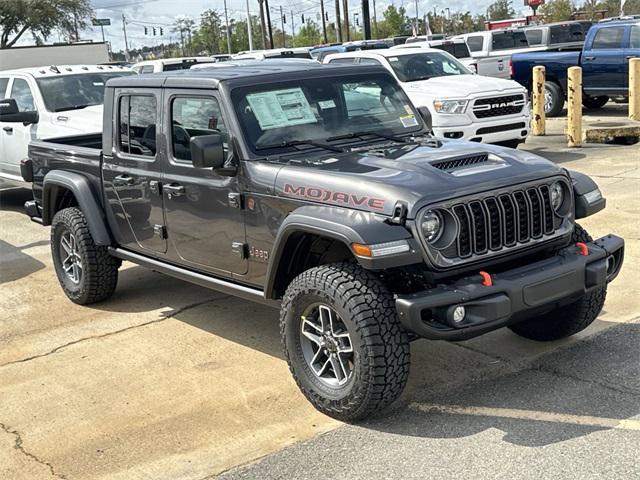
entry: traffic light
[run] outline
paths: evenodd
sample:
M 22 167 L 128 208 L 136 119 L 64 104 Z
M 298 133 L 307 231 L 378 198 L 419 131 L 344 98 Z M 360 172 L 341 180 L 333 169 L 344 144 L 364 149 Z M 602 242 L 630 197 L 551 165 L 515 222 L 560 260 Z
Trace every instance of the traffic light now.
M 303 15 L 302 13 L 301 18 L 301 22 L 304 23 L 305 23 L 304 13 Z
M 152 28 L 153 32 L 153 36 L 156 36 L 156 28 L 154 27 Z
M 286 17 L 284 14 L 282 17 L 282 21 L 285 25 L 287 23 L 286 18 Z
M 144 34 L 147 35 L 148 33 L 148 29 L 145 25 L 144 30 Z
M 325 20 L 328 21 L 329 19 L 328 12 L 325 12 Z
M 159 28 L 160 36 L 163 36 L 163 28 L 161 27 Z

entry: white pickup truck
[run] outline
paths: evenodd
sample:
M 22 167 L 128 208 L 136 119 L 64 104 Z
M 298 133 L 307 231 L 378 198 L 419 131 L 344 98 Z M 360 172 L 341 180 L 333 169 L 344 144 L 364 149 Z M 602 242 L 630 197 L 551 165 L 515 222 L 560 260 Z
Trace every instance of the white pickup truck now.
M 431 114 L 434 134 L 440 137 L 490 143 L 497 143 L 514 148 L 525 140 L 529 133 L 530 123 L 526 90 L 518 82 L 475 75 L 450 54 L 440 50 L 422 47 L 418 49 L 408 48 L 373 50 L 331 54 L 323 59 L 323 63 L 338 63 L 367 65 L 378 64 L 386 68 L 396 79 L 416 107 L 426 107 Z
M 25 68 L 0 72 L 0 179 L 19 185 L 23 184 L 20 167 L 21 161 L 27 157 L 28 144 L 31 140 L 82 134 L 102 131 L 102 108 L 105 83 L 108 79 L 133 73 L 129 68 L 107 65 L 59 65 L 53 66 Z M 6 122 L 15 114 L 30 112 L 23 123 Z
M 452 39 L 465 39 L 472 56 L 477 62 L 477 74 L 488 76 L 507 79 L 511 76 L 509 67 L 512 54 L 536 50 L 535 48 L 531 48 L 528 42 L 527 37 L 523 29 L 504 29 L 498 30 L 480 31 L 456 36 Z

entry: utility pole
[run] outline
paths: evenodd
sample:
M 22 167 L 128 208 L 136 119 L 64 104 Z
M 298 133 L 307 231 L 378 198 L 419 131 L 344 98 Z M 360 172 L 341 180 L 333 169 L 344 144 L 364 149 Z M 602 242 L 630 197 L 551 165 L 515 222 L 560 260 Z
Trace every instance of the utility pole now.
M 370 40 L 371 38 L 370 12 L 369 11 L 369 0 L 362 0 L 362 6 L 363 28 L 363 34 L 365 40 Z
M 263 7 L 264 0 L 258 0 L 259 5 L 260 9 L 260 16 L 262 35 L 262 45 L 263 49 L 267 49 L 267 32 L 265 19 L 264 12 L 264 5 Z
M 293 10 L 291 10 L 291 24 L 292 36 L 292 40 L 295 36 L 294 17 L 294 15 Z
M 273 37 L 272 26 L 270 16 L 270 12 L 268 0 L 264 0 L 264 2 L 266 13 L 268 28 L 269 49 L 273 49 L 274 47 Z
M 324 0 L 320 0 L 320 2 L 322 21 L 323 41 L 325 44 L 328 43 L 326 28 L 326 21 L 324 5 Z
M 231 45 L 230 34 L 228 16 L 227 8 L 227 4 L 226 0 L 224 0 L 224 12 L 225 16 L 226 32 L 226 37 L 228 50 L 228 54 L 231 54 Z
M 183 58 L 185 56 L 184 37 L 184 30 L 182 26 L 181 25 L 179 29 L 181 44 L 181 50 Z
M 336 19 L 335 23 L 336 37 L 337 42 L 340 43 L 342 42 L 342 30 L 340 12 L 340 0 L 335 0 L 335 13 Z
M 247 29 L 249 45 L 249 50 L 252 51 L 253 49 L 253 41 L 252 34 L 251 21 L 251 17 L 249 9 L 249 0 L 246 0 L 247 20 Z
M 415 26 L 416 36 L 420 34 L 419 29 L 419 15 L 418 4 L 418 0 L 415 0 Z
M 376 0 L 372 0 L 373 8 L 373 18 L 374 34 L 375 38 L 378 38 L 377 18 L 376 9 Z
M 349 21 L 348 4 L 348 0 L 343 0 L 343 9 L 344 19 L 345 37 L 345 41 L 350 41 Z
M 125 47 L 125 59 L 128 63 L 130 60 L 130 56 L 128 46 L 127 36 L 126 29 L 126 21 L 125 16 L 126 15 L 122 14 L 123 28 L 124 39 Z
M 285 20 L 283 12 L 282 6 L 281 4 L 279 8 L 280 12 L 281 22 L 282 34 L 283 48 L 286 48 L 286 36 L 284 24 L 284 20 Z

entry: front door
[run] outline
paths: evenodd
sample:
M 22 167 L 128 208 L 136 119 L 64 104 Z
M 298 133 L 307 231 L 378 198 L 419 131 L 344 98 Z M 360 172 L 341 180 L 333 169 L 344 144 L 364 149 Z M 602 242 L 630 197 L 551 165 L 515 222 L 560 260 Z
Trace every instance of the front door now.
M 164 253 L 168 249 L 162 209 L 160 153 L 156 148 L 156 136 L 160 122 L 160 112 L 161 98 L 159 89 L 136 90 L 135 95 L 116 90 L 114 98 L 114 109 L 116 113 L 112 150 L 103 152 L 103 178 L 107 209 L 117 243 L 129 249 L 147 254 Z
M 22 123 L 6 122 L 0 122 L 2 126 L 1 136 L 2 134 L 3 150 L 0 159 L 0 171 L 16 177 L 21 178 L 20 163 L 22 160 L 27 158 L 29 142 L 36 137 L 37 124 L 23 125 Z M 37 110 L 35 99 L 28 81 L 24 78 L 18 77 L 14 77 L 8 88 L 9 90 L 7 97 L 15 100 L 18 106 L 19 112 L 33 111 Z
M 614 91 L 624 91 L 627 82 L 626 75 L 620 71 L 624 68 L 625 62 L 624 58 L 623 41 L 625 30 L 625 26 L 600 28 L 592 42 L 591 49 L 585 51 L 582 56 L 583 80 L 583 88 L 588 94 L 595 96 L 599 93 L 604 93 Z
M 191 164 L 190 139 L 196 136 L 219 133 L 227 137 L 225 116 L 217 97 L 210 91 L 193 91 L 186 95 L 184 90 L 166 90 L 164 103 L 165 113 L 164 131 L 167 147 L 163 186 L 164 203 L 167 232 L 171 247 L 168 253 L 176 262 L 195 269 L 223 275 L 246 273 L 248 266 L 246 257 L 244 219 L 237 177 L 220 176 L 211 169 L 196 168 Z M 228 142 L 224 145 L 228 153 Z

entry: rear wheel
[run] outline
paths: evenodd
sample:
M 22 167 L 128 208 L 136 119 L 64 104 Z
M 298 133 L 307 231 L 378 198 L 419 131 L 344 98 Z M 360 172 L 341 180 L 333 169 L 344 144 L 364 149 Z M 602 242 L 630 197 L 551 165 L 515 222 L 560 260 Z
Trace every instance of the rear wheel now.
M 592 97 L 584 95 L 583 94 L 582 105 L 588 109 L 598 109 L 604 106 L 609 100 L 609 96 L 602 96 Z
M 547 313 L 510 326 L 511 330 L 522 337 L 539 341 L 549 341 L 564 338 L 575 334 L 587 328 L 597 317 L 603 308 L 606 296 L 606 286 L 583 295 L 574 302 Z M 576 224 L 572 238 L 572 242 L 592 242 L 592 237 L 580 225 Z
M 402 393 L 408 377 L 410 356 L 408 338 L 397 318 L 392 295 L 374 275 L 353 263 L 341 263 L 316 267 L 302 273 L 291 282 L 283 299 L 281 311 L 281 331 L 285 352 L 290 370 L 301 391 L 318 410 L 339 420 L 356 420 L 370 415 L 385 408 Z
M 553 82 L 547 81 L 545 84 L 544 101 L 545 115 L 549 117 L 555 117 L 559 115 L 564 107 L 565 99 L 560 86 Z
M 58 211 L 52 220 L 51 233 L 51 246 L 54 267 L 60 284 L 67 297 L 75 303 L 83 305 L 97 302 L 109 298 L 115 290 L 118 276 L 118 268 L 121 262 L 109 254 L 106 247 L 95 244 L 88 227 L 84 214 L 75 206 Z

